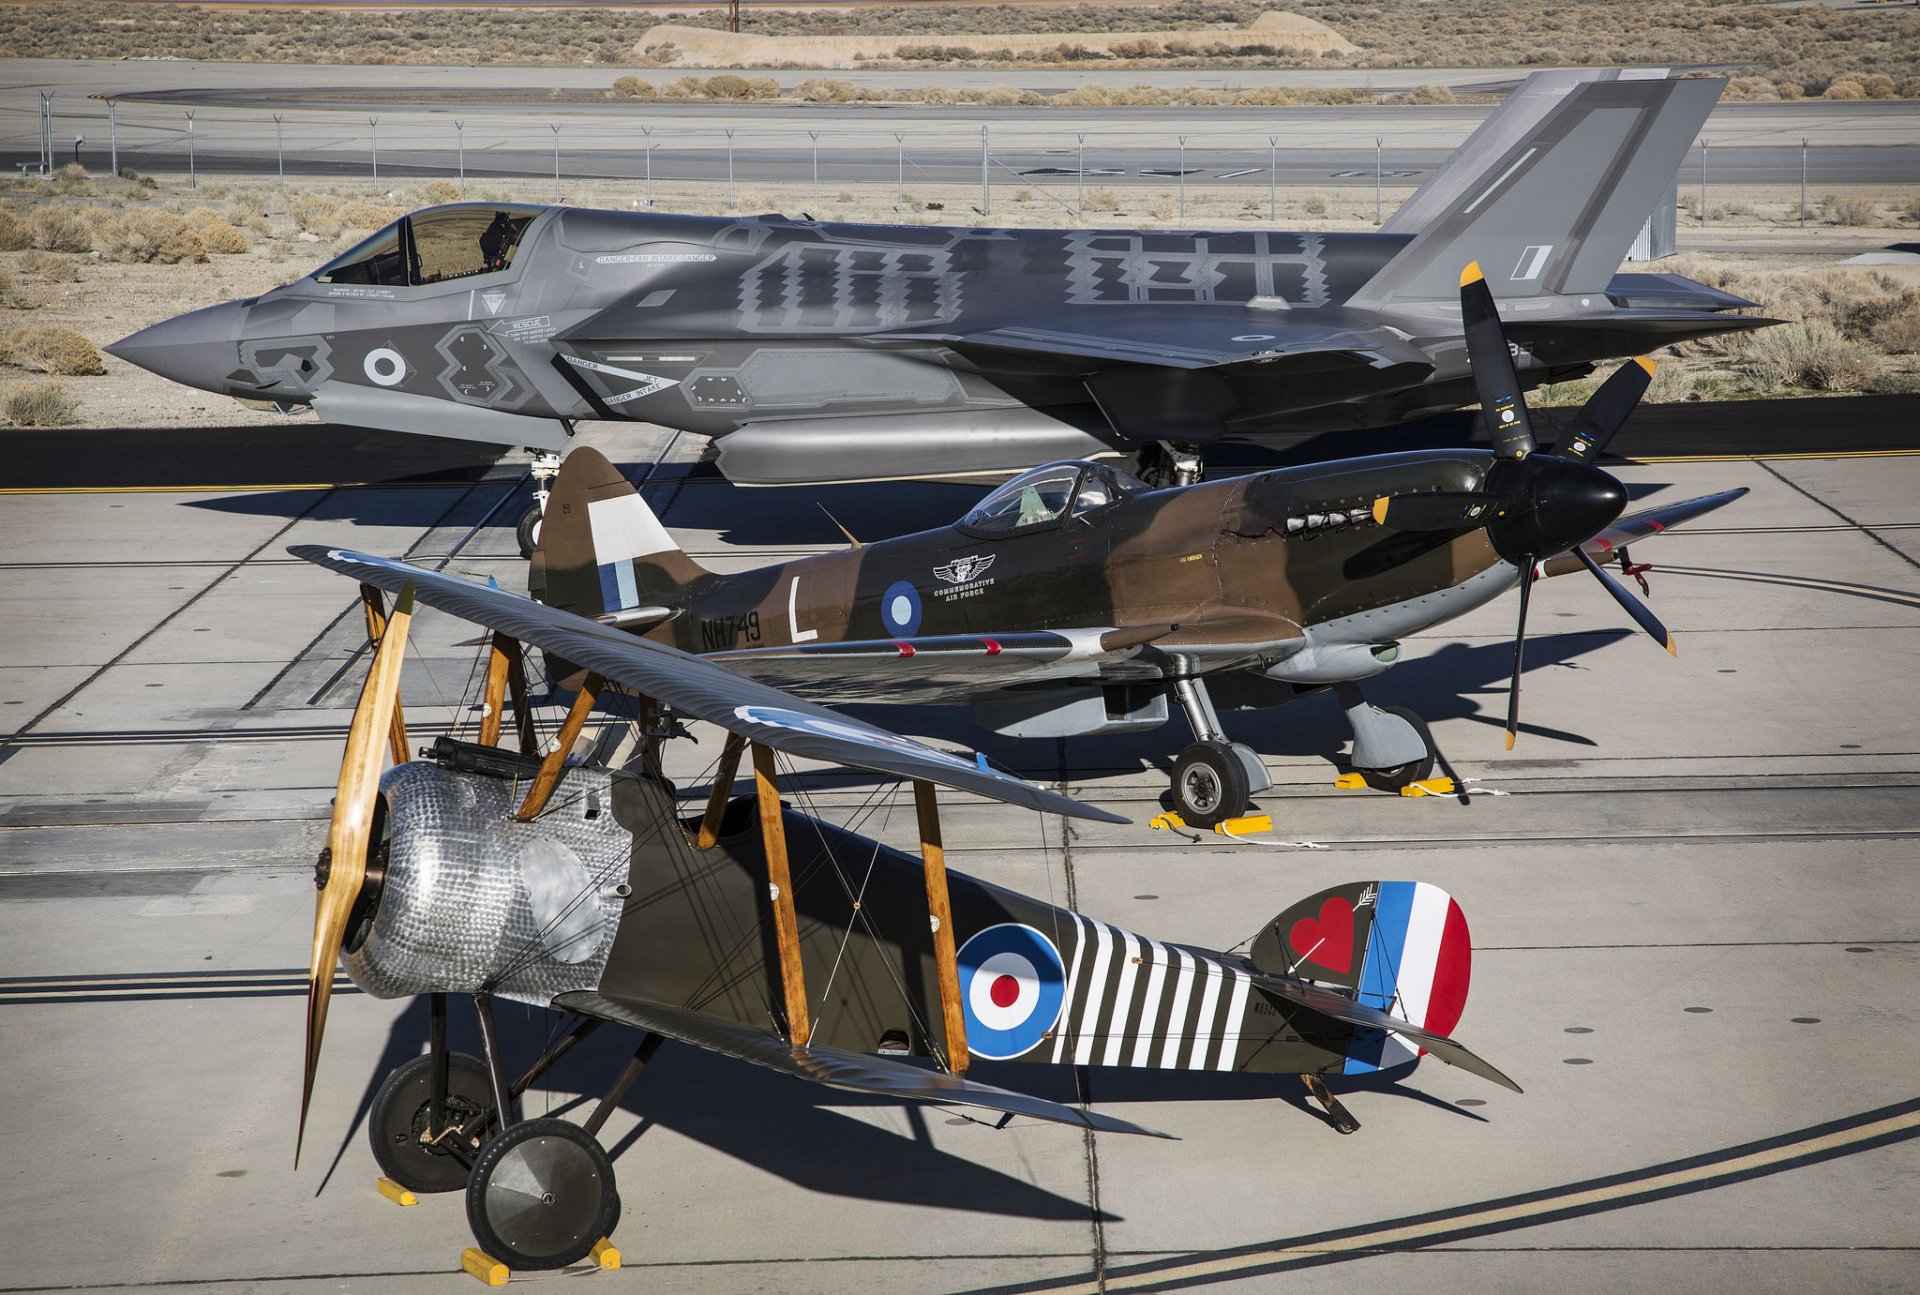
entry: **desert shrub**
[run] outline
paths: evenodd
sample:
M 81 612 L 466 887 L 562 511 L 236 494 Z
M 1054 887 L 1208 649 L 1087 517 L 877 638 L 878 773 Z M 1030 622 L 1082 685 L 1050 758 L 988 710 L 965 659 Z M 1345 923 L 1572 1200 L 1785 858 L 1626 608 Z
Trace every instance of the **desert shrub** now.
M 41 207 L 32 212 L 28 220 L 33 246 L 43 250 L 61 252 L 87 252 L 94 247 L 93 232 L 85 219 L 75 212 L 63 207 L 50 205 Z
M 250 249 L 251 243 L 245 233 L 223 219 L 217 217 L 212 220 L 196 225 L 194 231 L 200 238 L 203 245 L 209 252 L 230 255 L 244 253 Z
M 47 282 L 73 282 L 80 278 L 79 266 L 70 256 L 37 250 L 27 251 L 18 262 L 20 272 L 28 277 Z
M 641 61 L 651 64 L 663 66 L 673 63 L 678 59 L 680 52 L 677 46 L 671 41 L 666 41 L 647 46 L 641 51 Z
M 14 331 L 8 339 L 13 352 L 12 363 L 20 367 L 51 374 L 71 376 L 94 375 L 104 372 L 99 350 L 86 338 L 74 330 L 54 325 L 30 325 Z
M 86 191 L 88 174 L 83 165 L 76 163 L 68 163 L 57 168 L 50 182 L 52 193 L 67 195 Z
M 377 229 L 397 219 L 404 213 L 396 208 L 361 202 L 348 202 L 338 209 L 339 224 L 342 229 L 357 231 Z
M 777 80 L 769 77 L 756 77 L 749 79 L 748 84 L 750 97 L 761 100 L 778 99 L 780 90 Z
M 1451 104 L 1456 102 L 1456 97 L 1450 89 L 1442 85 L 1434 84 L 1419 84 L 1405 96 L 1408 102 L 1416 104 Z
M 420 205 L 433 205 L 458 201 L 460 196 L 459 188 L 455 183 L 445 180 L 430 180 L 421 186 L 419 198 Z
M 1829 216 L 1837 224 L 1845 226 L 1862 226 L 1872 223 L 1874 216 L 1873 204 L 1860 199 L 1848 198 L 1835 201 L 1829 209 Z
M 339 205 L 330 199 L 315 195 L 296 197 L 290 204 L 289 213 L 296 226 L 301 230 L 323 237 L 331 237 L 340 231 Z
M 103 223 L 95 234 L 96 246 L 105 260 L 132 263 L 202 263 L 208 260 L 206 249 L 198 235 L 181 217 L 159 210 L 133 210 Z
M 1873 343 L 1885 351 L 1895 354 L 1920 354 L 1920 299 L 1908 297 L 1899 307 L 1871 327 L 1869 335 Z
M 265 214 L 269 205 L 268 195 L 262 190 L 244 190 L 236 193 L 228 202 L 224 215 L 229 222 L 238 225 L 248 223 L 251 217 Z
M 751 97 L 751 85 L 745 78 L 731 74 L 721 74 L 708 78 L 702 85 L 702 91 L 708 98 L 725 99 L 743 99 Z
M 1829 100 L 1860 100 L 1868 97 L 1860 82 L 1852 78 L 1842 78 L 1830 83 L 1822 97 Z
M 1097 188 L 1087 192 L 1085 196 L 1085 209 L 1094 212 L 1116 212 L 1119 208 L 1119 200 L 1115 191 L 1105 188 Z
M 1845 338 L 1834 325 L 1822 319 L 1805 319 L 1759 332 L 1746 346 L 1745 363 L 1748 370 L 1758 376 L 1813 390 L 1838 391 L 1860 390 L 1885 369 L 1885 359 L 1868 347 Z
M 21 250 L 32 246 L 32 234 L 26 222 L 17 217 L 11 209 L 0 205 L 0 250 Z
M 858 98 L 858 88 L 846 81 L 826 78 L 810 78 L 799 83 L 795 90 L 797 96 L 810 102 L 847 102 Z
M 70 425 L 77 421 L 78 401 L 62 384 L 50 382 L 10 384 L 0 391 L 0 414 L 9 424 L 19 427 L 49 427 Z
M 654 89 L 651 83 L 629 74 L 616 78 L 612 85 L 612 92 L 616 97 L 627 98 L 649 98 L 653 96 Z
M 16 287 L 13 275 L 6 270 L 4 266 L 0 266 L 0 293 L 12 291 Z
M 1174 218 L 1178 210 L 1177 202 L 1173 195 L 1165 193 L 1153 195 L 1148 204 L 1148 212 L 1151 217 L 1158 220 L 1168 220 Z
M 1327 204 L 1323 195 L 1313 194 L 1307 196 L 1302 203 L 1302 209 L 1307 216 L 1318 217 L 1324 217 L 1327 213 Z

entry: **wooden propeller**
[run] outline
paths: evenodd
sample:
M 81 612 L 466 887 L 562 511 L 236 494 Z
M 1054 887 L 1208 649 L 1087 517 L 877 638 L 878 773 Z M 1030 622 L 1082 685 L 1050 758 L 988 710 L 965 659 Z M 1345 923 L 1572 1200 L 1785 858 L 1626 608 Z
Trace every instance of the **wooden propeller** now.
M 316 875 L 317 895 L 309 986 L 304 1073 L 295 1159 L 297 1166 L 331 994 L 333 980 L 349 917 L 364 881 L 388 739 L 398 703 L 398 687 L 414 600 L 414 587 L 408 583 L 399 596 L 377 650 L 351 722 L 343 756 L 326 849 Z

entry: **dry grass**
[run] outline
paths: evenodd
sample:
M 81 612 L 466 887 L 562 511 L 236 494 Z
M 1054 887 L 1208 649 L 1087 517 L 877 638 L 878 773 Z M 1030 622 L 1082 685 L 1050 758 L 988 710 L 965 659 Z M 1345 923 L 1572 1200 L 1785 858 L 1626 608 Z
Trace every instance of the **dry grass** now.
M 56 325 L 34 324 L 14 330 L 7 337 L 10 353 L 7 363 L 41 373 L 71 376 L 97 375 L 105 372 L 100 351 L 86 338 L 74 330 Z
M 207 246 L 183 217 L 161 210 L 127 210 L 121 214 L 105 213 L 96 223 L 94 234 L 96 248 L 103 260 L 119 262 L 203 263 L 208 260 Z
M 62 384 L 52 382 L 14 383 L 0 389 L 0 415 L 9 425 L 17 427 L 52 427 L 72 425 L 78 421 L 79 402 L 70 390 Z

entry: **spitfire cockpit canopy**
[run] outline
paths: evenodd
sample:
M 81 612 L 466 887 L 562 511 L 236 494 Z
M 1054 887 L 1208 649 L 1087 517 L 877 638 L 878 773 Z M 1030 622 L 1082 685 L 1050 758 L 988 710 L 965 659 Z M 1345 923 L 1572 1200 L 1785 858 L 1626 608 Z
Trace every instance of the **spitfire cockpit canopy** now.
M 959 529 L 979 537 L 993 537 L 1056 525 L 1066 519 L 1093 513 L 1147 488 L 1136 478 L 1108 464 L 1081 460 L 1060 460 L 1037 467 L 1010 480 L 984 498 L 957 523 Z
M 398 287 L 423 286 L 509 269 L 527 227 L 544 209 L 534 204 L 488 203 L 435 207 L 411 214 L 381 230 L 313 273 L 319 283 Z

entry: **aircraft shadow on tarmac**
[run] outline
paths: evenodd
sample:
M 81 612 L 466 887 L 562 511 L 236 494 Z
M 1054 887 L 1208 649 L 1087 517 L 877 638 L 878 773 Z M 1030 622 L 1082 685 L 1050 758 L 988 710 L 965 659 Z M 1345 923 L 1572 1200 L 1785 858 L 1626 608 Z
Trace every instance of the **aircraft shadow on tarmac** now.
M 992 1123 L 950 1108 L 907 1103 L 804 1084 L 685 1046 L 663 1048 L 621 1102 L 640 1122 L 606 1149 L 627 1176 L 645 1173 L 645 1134 L 658 1126 L 819 1194 L 1060 1222 L 1086 1222 L 1086 1200 L 1057 1194 L 931 1144 L 926 1121 Z M 1157 1071 L 975 1062 L 970 1077 L 1061 1102 L 1280 1101 L 1308 1119 L 1290 1128 L 1302 1136 L 1335 1133 L 1294 1076 Z M 626 1060 L 639 1035 L 626 1029 L 602 1029 L 554 1068 L 559 1091 L 533 1089 L 522 1102 L 522 1116 L 585 1114 Z M 428 1031 L 428 1001 L 416 997 L 394 1021 L 383 1053 L 372 1061 L 356 1111 L 314 1195 L 323 1193 L 363 1133 L 375 1093 L 390 1070 L 419 1056 Z M 523 1067 L 556 1038 L 566 1015 L 502 1005 L 497 1015 L 510 1074 Z M 1326 1076 L 1336 1094 L 1364 1092 L 1407 1098 L 1482 1123 L 1483 1117 L 1401 1084 L 1419 1065 L 1410 1063 L 1365 1076 Z M 844 1107 L 900 1106 L 913 1133 L 907 1137 L 838 1113 Z M 477 1056 L 478 1027 L 456 1004 L 449 1014 L 449 1046 Z M 1100 1222 L 1118 1222 L 1124 1217 L 1102 1210 Z

